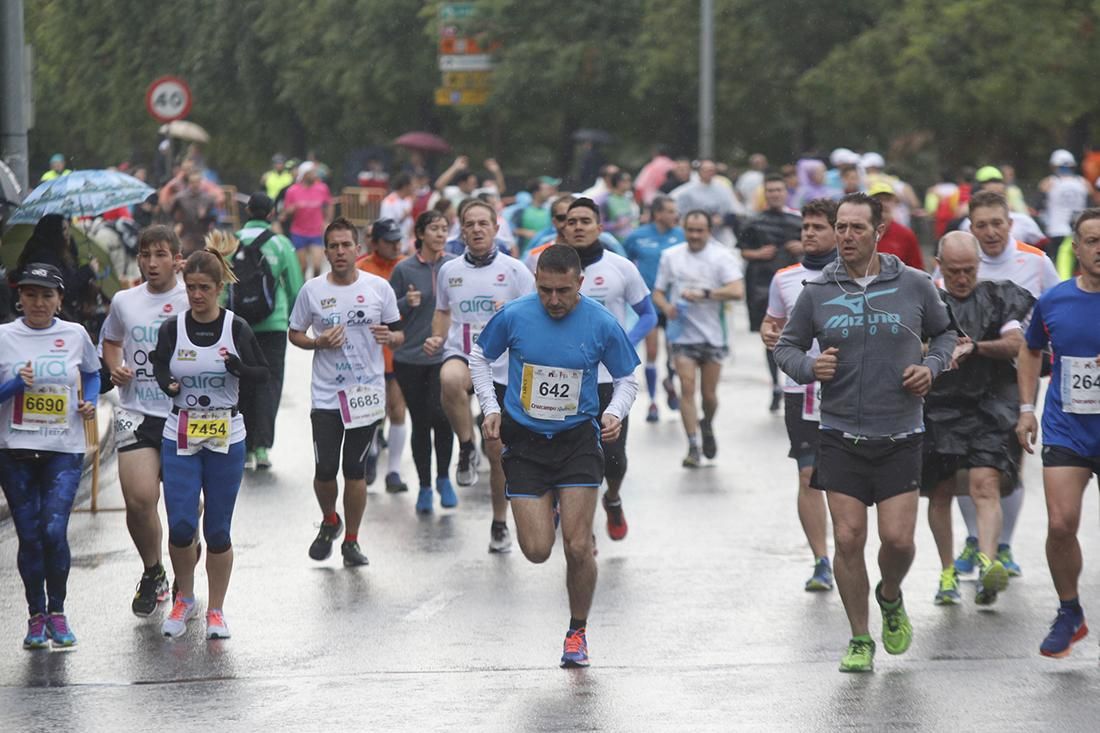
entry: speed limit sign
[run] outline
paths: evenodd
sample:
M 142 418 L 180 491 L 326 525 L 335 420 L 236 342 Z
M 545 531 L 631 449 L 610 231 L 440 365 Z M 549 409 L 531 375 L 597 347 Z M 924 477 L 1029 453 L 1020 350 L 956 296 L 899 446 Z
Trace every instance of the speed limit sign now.
M 183 79 L 173 76 L 164 76 L 155 80 L 149 87 L 146 94 L 146 106 L 148 111 L 157 121 L 166 123 L 186 117 L 190 111 L 192 103 L 191 89 Z

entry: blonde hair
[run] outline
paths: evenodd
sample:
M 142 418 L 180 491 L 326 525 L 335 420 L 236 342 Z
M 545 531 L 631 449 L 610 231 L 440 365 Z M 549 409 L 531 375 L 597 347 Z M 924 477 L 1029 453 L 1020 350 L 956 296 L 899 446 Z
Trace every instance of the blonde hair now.
M 204 240 L 204 249 L 194 252 L 187 258 L 183 271 L 183 275 L 200 273 L 209 276 L 211 280 L 220 285 L 237 283 L 238 280 L 230 265 L 229 260 L 239 248 L 239 241 L 232 233 L 216 230 L 207 234 Z

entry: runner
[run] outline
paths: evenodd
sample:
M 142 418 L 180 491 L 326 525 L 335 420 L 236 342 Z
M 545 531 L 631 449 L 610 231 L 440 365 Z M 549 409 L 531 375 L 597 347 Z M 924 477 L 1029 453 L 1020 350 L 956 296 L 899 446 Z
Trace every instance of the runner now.
M 555 501 L 559 510 L 567 567 L 567 585 L 571 617 L 561 660 L 561 667 L 588 667 L 586 628 L 597 576 L 592 530 L 598 492 L 603 479 L 604 458 L 601 443 L 617 440 L 638 388 L 632 373 L 640 361 L 616 318 L 590 298 L 581 295 L 581 259 L 572 247 L 554 246 L 544 251 L 537 266 L 537 292 L 506 305 L 485 327 L 469 360 L 478 398 L 485 416 L 483 432 L 487 442 L 504 441 L 507 487 L 521 549 L 530 562 L 546 562 L 555 542 Z M 606 367 L 614 380 L 613 395 L 601 418 L 597 385 L 599 365 Z M 493 361 L 509 352 L 509 381 L 502 401 L 494 388 Z
M 813 574 L 804 586 L 806 591 L 825 591 L 833 589 L 834 580 L 827 545 L 827 512 L 824 495 L 809 485 L 816 461 L 819 440 L 820 404 L 820 382 L 803 387 L 787 375 L 784 387 L 785 419 L 790 445 L 789 457 L 795 459 L 798 470 L 799 484 L 797 505 L 799 518 L 814 558 Z M 779 270 L 771 281 L 767 311 L 761 326 L 761 336 L 769 351 L 774 348 L 807 278 L 815 277 L 827 265 L 836 260 L 835 214 L 836 203 L 828 199 L 815 199 L 802 206 L 801 239 L 804 255 L 801 263 Z M 812 356 L 820 354 L 816 342 L 808 353 Z
M 394 353 L 390 347 L 383 346 L 385 369 L 386 393 L 386 416 L 389 422 L 389 429 L 386 435 L 388 465 L 385 477 L 385 488 L 388 493 L 404 493 L 409 489 L 400 476 L 400 463 L 407 437 L 406 419 L 406 404 L 403 392 L 395 378 Z M 405 259 L 400 252 L 404 235 L 397 222 L 392 219 L 383 218 L 375 221 L 371 227 L 369 253 L 357 260 L 357 268 L 388 281 L 398 263 Z M 382 432 L 380 428 L 376 433 L 368 459 L 366 480 L 369 486 L 374 481 Z
M 818 457 L 811 486 L 826 491 L 834 529 L 836 580 L 853 635 L 839 668 L 843 672 L 871 672 L 875 647 L 868 631 L 868 581 L 864 558 L 867 530 L 867 508 L 877 504 L 881 580 L 874 592 L 883 616 L 883 643 L 888 653 L 901 654 L 910 647 L 913 629 L 903 606 L 901 584 L 912 561 L 921 472 L 922 400 L 936 375 L 949 365 L 956 339 L 947 310 L 928 275 L 906 267 L 893 255 L 877 255 L 875 246 L 884 229 L 879 201 L 859 192 L 842 197 L 835 220 L 839 259 L 806 283 L 774 351 L 779 367 L 801 384 L 823 381 L 821 400 L 821 430 Z M 822 351 L 818 357 L 809 355 L 815 339 Z M 922 357 L 924 340 L 930 339 L 927 356 Z
M 1100 320 L 1100 208 L 1090 208 L 1081 213 L 1074 226 L 1074 250 L 1081 268 L 1080 276 L 1060 284 L 1039 298 L 1026 333 L 1026 348 L 1020 349 L 1017 374 L 1021 403 L 1016 433 L 1022 446 L 1031 454 L 1039 428 L 1034 414 L 1043 349 L 1050 347 L 1053 352 L 1053 369 L 1042 417 L 1044 484 L 1048 513 L 1046 552 L 1052 578 L 1060 603 L 1058 613 L 1039 650 L 1044 656 L 1063 657 L 1069 654 L 1073 643 L 1087 636 L 1088 630 L 1078 593 L 1078 583 L 1082 567 L 1082 552 L 1077 536 L 1081 515 L 1083 494 L 1093 474 L 1100 475 L 1100 331 L 1096 327 Z
M 970 233 L 952 232 L 941 239 L 936 260 L 943 275 L 943 298 L 955 319 L 960 334 L 950 370 L 941 375 L 926 398 L 924 414 L 926 426 L 923 467 L 923 490 L 930 498 L 928 518 L 941 560 L 941 572 L 935 604 L 951 606 L 960 602 L 958 575 L 952 561 L 952 498 L 956 493 L 967 492 L 977 509 L 978 547 L 976 562 L 980 570 L 975 603 L 989 606 L 1008 585 L 1008 570 L 996 554 L 1002 525 L 1001 493 L 1014 490 L 1021 455 L 1013 431 L 1019 413 L 1015 368 L 1011 365 L 1023 343 L 1021 324 L 1027 319 L 1035 299 L 1025 290 L 1008 281 L 978 281 L 979 245 Z M 967 470 L 968 487 L 957 492 L 957 472 Z
M 463 207 L 460 213 L 462 233 L 467 249 L 463 256 L 445 264 L 440 268 L 437 280 L 435 312 L 432 324 L 432 335 L 424 343 L 424 353 L 430 357 L 442 353 L 441 382 L 443 407 L 458 440 L 460 450 L 455 479 L 460 486 L 472 486 L 477 480 L 477 470 L 480 459 L 474 444 L 474 422 L 469 403 L 473 387 L 468 364 L 470 355 L 485 325 L 503 305 L 532 291 L 535 277 L 515 258 L 500 255 L 494 244 L 497 227 L 496 211 L 488 204 L 474 199 Z M 507 525 L 507 503 L 500 440 L 486 440 L 485 447 L 490 463 L 490 483 L 493 512 L 489 552 L 502 553 L 511 551 L 511 540 Z M 502 356 L 493 366 L 498 391 L 503 392 L 509 378 L 508 359 Z
M 395 297 L 387 281 L 356 269 L 357 231 L 348 219 L 339 216 L 324 231 L 325 254 L 332 271 L 305 284 L 290 316 L 289 341 L 298 348 L 314 351 L 311 382 L 311 420 L 315 461 L 314 489 L 322 515 L 319 532 L 309 549 L 309 557 L 320 562 L 331 556 L 333 542 L 345 527 L 335 508 L 338 496 L 337 475 L 342 466 L 344 481 L 344 507 L 346 522 L 341 550 L 344 566 L 362 566 L 370 563 L 357 542 L 367 500 L 366 467 L 367 451 L 386 413 L 386 392 L 382 346 L 400 346 L 404 339 Z
M 68 647 L 77 643 L 64 610 L 71 559 L 66 530 L 82 471 L 85 445 L 84 422 L 94 420 L 100 380 L 99 358 L 86 332 L 81 325 L 57 319 L 63 297 L 64 281 L 60 270 L 49 264 L 31 263 L 24 267 L 18 280 L 18 302 L 24 317 L 0 326 L 0 405 L 0 481 L 18 537 L 18 568 L 24 585 L 29 615 L 27 634 L 23 642 L 24 649 L 43 649 L 52 641 L 54 647 Z
M 637 267 L 649 291 L 654 289 L 661 255 L 666 250 L 684 241 L 684 231 L 678 224 L 679 216 L 676 203 L 671 197 L 659 195 L 654 197 L 650 206 L 651 222 L 638 228 L 628 236 L 624 244 L 627 258 Z M 645 372 L 646 386 L 650 401 L 646 422 L 658 422 L 659 414 L 656 403 L 657 373 L 656 363 L 660 332 L 665 331 L 667 377 L 662 383 L 666 393 L 668 408 L 673 411 L 679 409 L 679 397 L 676 391 L 675 376 L 667 334 L 667 319 L 661 312 L 658 316 L 658 328 L 649 330 L 645 338 L 646 357 Z
M 653 295 L 653 303 L 666 316 L 673 360 L 682 387 L 681 417 L 688 441 L 688 453 L 683 462 L 683 467 L 696 468 L 702 465 L 702 456 L 713 459 L 718 451 L 712 421 L 718 406 L 717 388 L 723 360 L 728 354 L 724 302 L 744 297 L 744 285 L 740 267 L 729 250 L 711 238 L 710 216 L 704 211 L 694 210 L 687 213 L 683 220 L 686 242 L 666 250 L 661 257 Z M 697 380 L 702 398 L 703 418 L 699 419 L 695 396 Z M 700 431 L 703 437 L 700 454 Z
M 200 496 L 203 502 L 203 535 L 207 544 L 206 567 L 209 585 L 206 639 L 227 639 L 231 636 L 223 611 L 234 559 L 231 537 L 231 522 L 244 468 L 245 448 L 245 424 L 237 408 L 240 380 L 261 384 L 269 375 L 259 346 L 247 322 L 217 304 L 226 284 L 236 281 L 227 260 L 238 248 L 237 238 L 219 231 L 206 236 L 204 249 L 189 255 L 182 272 L 190 310 L 167 319 L 159 327 L 156 348 L 150 359 L 160 389 L 172 398 L 173 405 L 164 422 L 161 447 L 165 504 L 169 531 L 169 553 L 179 590 L 171 611 L 161 626 L 163 635 L 176 639 L 185 633 L 187 623 L 198 611 L 194 588 Z
M 569 207 L 565 233 L 569 243 L 579 255 L 584 274 L 580 292 L 607 308 L 625 331 L 628 306 L 637 314 L 638 318 L 628 335 L 631 343 L 638 344 L 656 325 L 656 314 L 646 286 L 637 268 L 621 256 L 605 251 L 598 240 L 601 229 L 599 207 L 591 199 L 579 198 Z M 627 466 L 626 445 L 629 416 L 623 416 L 620 437 L 604 444 L 605 472 L 608 488 L 602 500 L 607 516 L 607 531 L 612 540 L 622 540 L 627 535 L 628 527 L 622 507 L 620 492 Z M 599 370 L 598 387 L 601 415 L 610 403 L 613 391 L 613 378 L 602 365 Z
M 434 504 L 431 476 L 431 462 L 433 435 L 436 455 L 436 476 L 435 489 L 440 495 L 441 507 L 450 508 L 457 506 L 458 499 L 450 480 L 449 473 L 454 441 L 454 434 L 442 406 L 440 374 L 442 355 L 427 356 L 422 348 L 429 337 L 436 303 L 435 293 L 438 274 L 443 264 L 455 258 L 443 251 L 447 238 L 448 224 L 444 214 L 434 210 L 421 213 L 415 224 L 416 253 L 394 267 L 390 280 L 403 321 L 404 343 L 393 352 L 394 372 L 402 393 L 408 395 L 407 403 L 412 423 L 412 452 L 419 479 L 419 490 L 416 506 L 417 513 L 430 513 Z
M 144 566 L 131 606 L 133 613 L 141 618 L 151 615 L 159 603 L 167 598 L 169 589 L 162 556 L 162 527 L 159 515 L 162 435 L 166 418 L 171 408 L 171 400 L 158 388 L 151 361 L 161 323 L 188 310 L 187 290 L 177 278 L 181 244 L 175 232 L 168 227 L 156 225 L 142 231 L 138 246 L 138 263 L 145 282 L 137 287 L 120 291 L 115 295 L 101 333 L 104 363 L 109 371 L 110 379 L 119 389 L 119 406 L 115 410 L 114 422 L 119 480 L 126 508 L 127 527 Z

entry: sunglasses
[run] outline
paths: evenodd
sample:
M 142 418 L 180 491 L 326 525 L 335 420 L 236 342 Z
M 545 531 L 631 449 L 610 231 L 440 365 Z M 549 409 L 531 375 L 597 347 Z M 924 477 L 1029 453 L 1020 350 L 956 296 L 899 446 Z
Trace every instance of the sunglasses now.
M 554 220 L 559 222 L 563 222 L 567 220 L 567 214 L 562 214 L 560 215 L 554 215 Z

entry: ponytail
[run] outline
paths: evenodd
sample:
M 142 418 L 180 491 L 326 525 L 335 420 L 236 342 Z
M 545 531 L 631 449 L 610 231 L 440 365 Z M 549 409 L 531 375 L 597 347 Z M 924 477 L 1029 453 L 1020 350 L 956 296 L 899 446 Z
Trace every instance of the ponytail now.
M 239 242 L 235 236 L 226 232 L 216 230 L 206 235 L 204 242 L 206 248 L 193 253 L 187 258 L 183 271 L 183 275 L 199 273 L 207 275 L 211 280 L 220 285 L 236 283 L 238 280 L 229 263 L 229 259 L 238 250 Z

